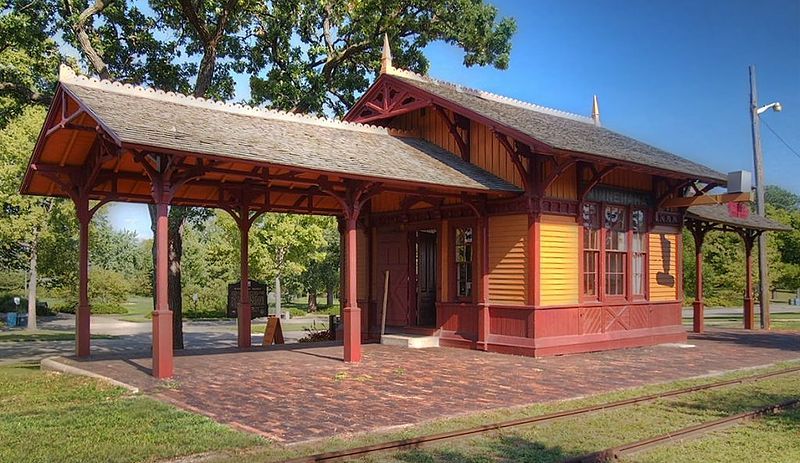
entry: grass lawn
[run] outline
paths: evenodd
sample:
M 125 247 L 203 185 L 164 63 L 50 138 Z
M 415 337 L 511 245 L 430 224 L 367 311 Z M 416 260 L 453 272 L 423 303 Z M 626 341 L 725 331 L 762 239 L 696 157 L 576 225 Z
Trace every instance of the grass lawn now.
M 74 332 L 45 330 L 28 331 L 22 330 L 16 330 L 12 331 L 6 331 L 0 332 L 0 343 L 5 342 L 45 341 L 75 341 L 75 336 Z M 96 335 L 92 334 L 91 339 L 111 339 L 115 336 L 105 335 Z
M 133 322 L 150 322 L 153 309 L 152 297 L 130 296 L 127 301 L 123 305 L 128 311 L 126 314 L 108 315 L 121 320 Z
M 145 397 L 127 395 L 123 390 L 103 385 L 91 379 L 44 373 L 35 368 L 0 367 L 0 436 L 4 437 L 0 451 L 0 461 L 28 462 L 63 461 L 151 461 L 204 452 L 203 463 L 250 461 L 276 462 L 290 457 L 466 428 L 487 423 L 582 407 L 665 390 L 755 374 L 752 370 L 714 377 L 656 385 L 565 401 L 439 420 L 397 430 L 332 438 L 301 446 L 284 447 L 215 423 L 209 419 L 183 411 Z M 760 382 L 696 393 L 678 398 L 541 425 L 504 431 L 472 439 L 448 442 L 435 446 L 362 460 L 368 461 L 433 462 L 554 461 L 654 435 L 797 396 L 800 373 Z M 635 456 L 632 461 L 800 461 L 800 439 L 796 439 L 800 414 L 792 412 L 728 430 L 707 439 Z M 719 453 L 704 454 L 704 445 Z M 783 363 L 780 367 L 799 364 Z
M 269 445 L 265 440 L 218 424 L 207 418 L 186 412 L 145 397 L 127 395 L 125 390 L 105 385 L 93 379 L 42 372 L 35 367 L 0 367 L 0 435 L 3 441 L 0 447 L 0 462 L 130 462 L 149 461 L 216 450 Z

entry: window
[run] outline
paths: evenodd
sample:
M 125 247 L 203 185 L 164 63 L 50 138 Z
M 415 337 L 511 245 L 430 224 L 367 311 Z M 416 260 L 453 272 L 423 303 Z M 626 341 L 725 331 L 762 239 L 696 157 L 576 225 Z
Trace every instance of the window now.
M 470 227 L 460 227 L 455 229 L 455 250 L 456 272 L 456 294 L 458 298 L 467 298 L 472 296 L 472 270 L 473 248 L 473 229 Z
M 633 296 L 643 298 L 645 297 L 647 262 L 647 249 L 645 212 L 640 209 L 634 209 L 631 214 L 632 244 L 632 290 Z
M 586 299 L 597 299 L 599 292 L 598 283 L 600 255 L 600 231 L 598 225 L 596 205 L 587 203 L 583 205 L 582 215 L 584 228 L 583 233 L 583 294 Z
M 625 296 L 625 282 L 627 259 L 627 233 L 625 212 L 625 208 L 618 206 L 606 206 L 604 212 L 605 250 L 605 294 L 608 296 Z
M 645 208 L 591 203 L 585 203 L 582 207 L 583 238 L 581 256 L 583 264 L 582 282 L 582 298 L 587 301 L 625 298 L 634 299 L 643 299 L 647 297 L 648 257 L 647 213 Z

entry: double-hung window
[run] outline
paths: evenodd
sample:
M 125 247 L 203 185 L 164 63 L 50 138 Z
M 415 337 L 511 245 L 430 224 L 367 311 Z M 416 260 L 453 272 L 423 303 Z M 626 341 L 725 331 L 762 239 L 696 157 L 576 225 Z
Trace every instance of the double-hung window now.
M 626 298 L 642 299 L 646 298 L 647 276 L 647 244 L 646 211 L 642 208 L 608 204 L 584 203 L 582 210 L 582 248 L 581 252 L 582 266 L 581 282 L 582 290 L 582 300 L 587 301 L 610 300 Z

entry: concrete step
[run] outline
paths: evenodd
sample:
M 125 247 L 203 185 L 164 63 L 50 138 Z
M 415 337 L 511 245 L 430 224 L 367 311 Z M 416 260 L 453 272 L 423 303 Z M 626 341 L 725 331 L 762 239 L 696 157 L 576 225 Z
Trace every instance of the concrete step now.
M 439 347 L 439 336 L 434 336 L 411 334 L 384 334 L 381 339 L 381 344 L 395 346 L 410 348 L 422 348 Z

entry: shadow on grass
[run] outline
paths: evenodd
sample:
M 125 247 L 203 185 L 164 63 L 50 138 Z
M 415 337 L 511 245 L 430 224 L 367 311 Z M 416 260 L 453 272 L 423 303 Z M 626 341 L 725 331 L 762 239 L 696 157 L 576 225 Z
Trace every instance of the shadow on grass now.
M 483 463 L 493 461 L 556 462 L 575 455 L 567 453 L 559 447 L 549 447 L 539 442 L 514 435 L 501 435 L 496 438 L 486 440 L 482 445 L 483 451 L 477 454 L 469 449 L 460 450 L 454 449 L 439 449 L 435 448 L 410 450 L 396 455 L 395 459 L 403 462 L 412 463 L 445 462 Z

